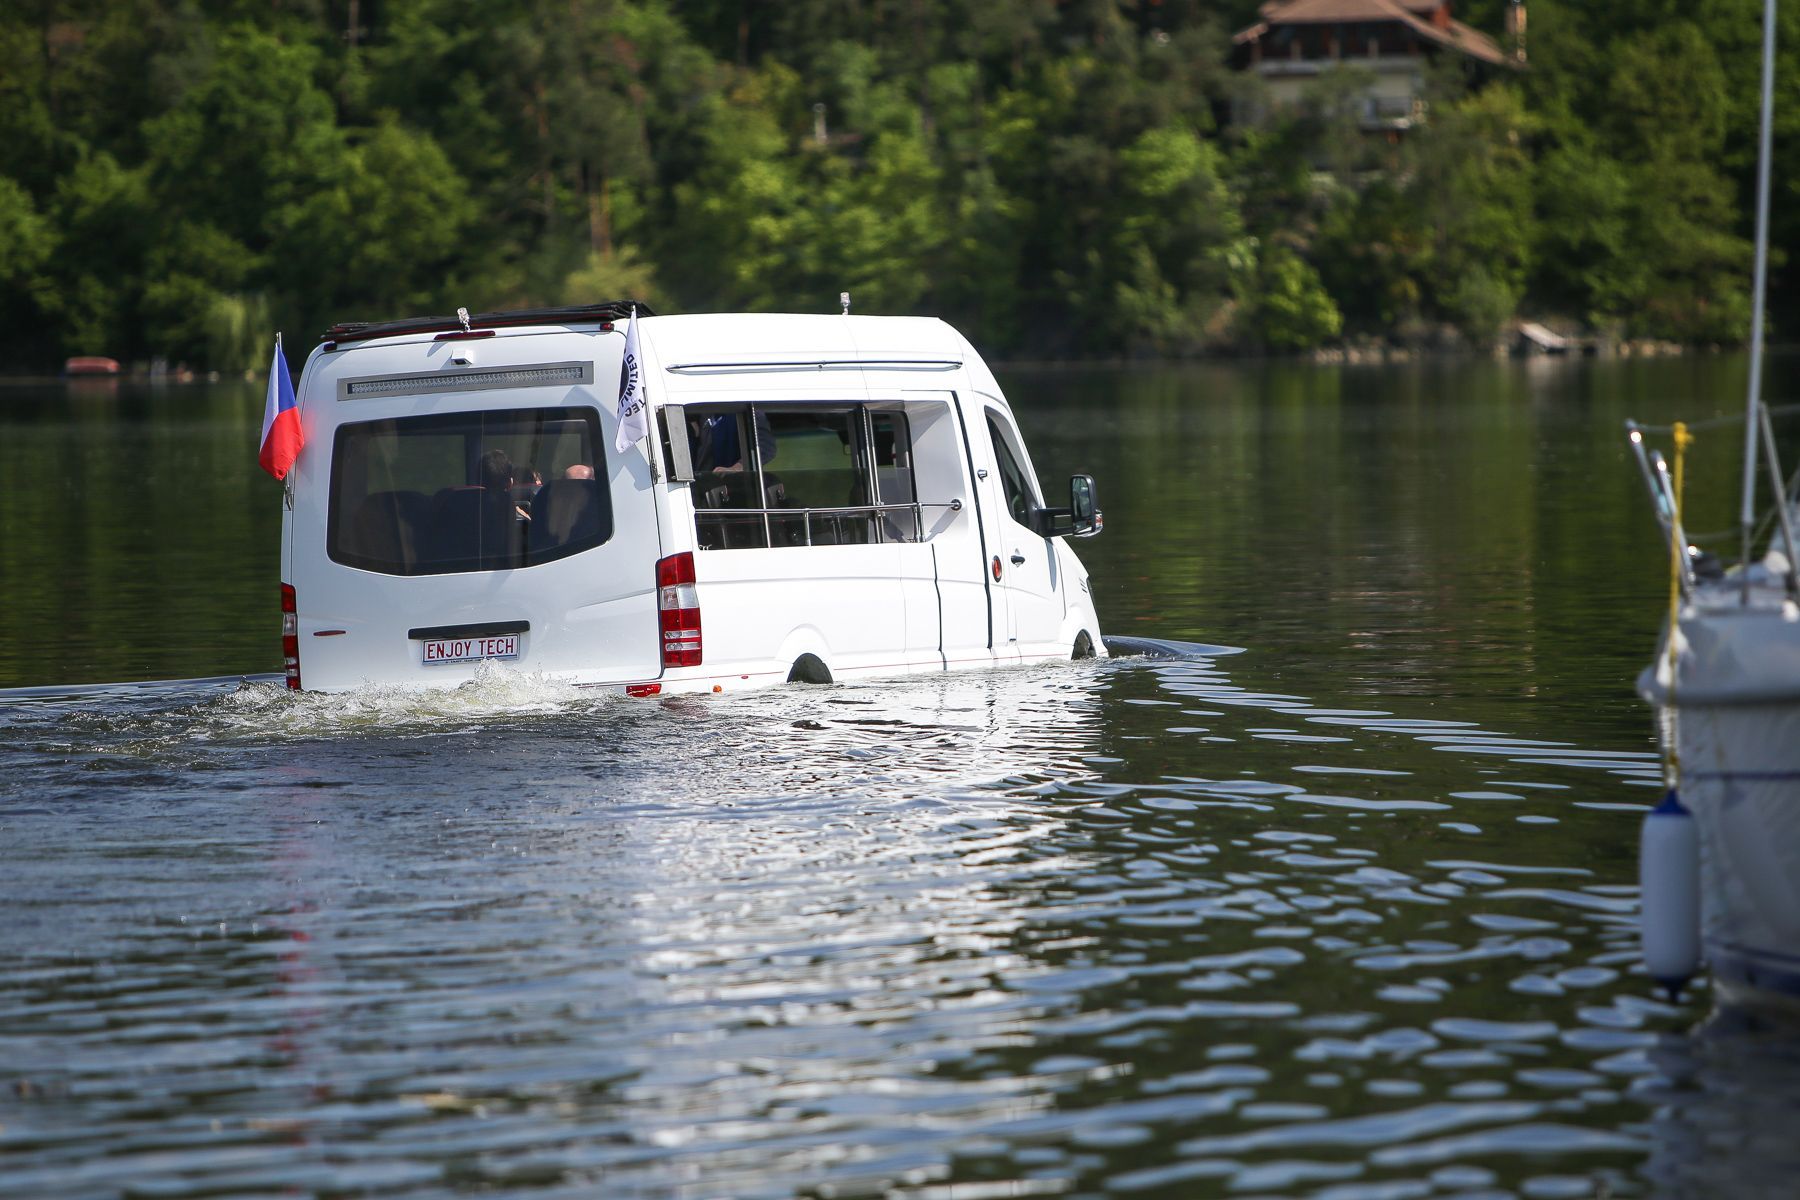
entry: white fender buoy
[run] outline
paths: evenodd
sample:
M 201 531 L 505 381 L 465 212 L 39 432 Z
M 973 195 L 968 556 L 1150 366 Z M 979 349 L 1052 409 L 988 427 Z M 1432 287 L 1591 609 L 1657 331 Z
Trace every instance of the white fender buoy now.
M 1663 801 L 1644 818 L 1641 834 L 1640 861 L 1640 930 L 1642 954 L 1648 974 L 1671 993 L 1676 995 L 1698 969 L 1700 958 L 1700 900 L 1698 832 L 1694 818 L 1671 787 Z

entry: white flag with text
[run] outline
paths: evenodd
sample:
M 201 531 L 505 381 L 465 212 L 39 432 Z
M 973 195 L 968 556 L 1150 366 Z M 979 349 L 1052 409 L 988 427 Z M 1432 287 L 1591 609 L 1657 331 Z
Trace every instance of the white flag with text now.
M 618 426 L 615 441 L 615 450 L 622 452 L 645 437 L 648 431 L 647 409 L 636 320 L 635 305 L 628 319 L 617 406 Z

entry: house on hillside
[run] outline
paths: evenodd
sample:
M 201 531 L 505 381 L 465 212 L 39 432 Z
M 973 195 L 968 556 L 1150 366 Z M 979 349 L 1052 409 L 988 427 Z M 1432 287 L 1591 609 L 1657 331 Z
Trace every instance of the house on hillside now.
M 1260 101 L 1239 105 L 1233 119 L 1254 122 L 1266 108 L 1293 104 L 1323 72 L 1351 63 L 1372 74 L 1372 82 L 1361 97 L 1360 123 L 1365 130 L 1397 137 L 1423 119 L 1424 64 L 1446 56 L 1481 78 L 1524 68 L 1525 10 L 1518 0 L 1507 7 L 1505 49 L 1491 37 L 1452 18 L 1450 0 L 1269 0 L 1261 6 L 1259 22 L 1235 34 L 1232 61 L 1238 69 L 1257 74 L 1266 85 Z

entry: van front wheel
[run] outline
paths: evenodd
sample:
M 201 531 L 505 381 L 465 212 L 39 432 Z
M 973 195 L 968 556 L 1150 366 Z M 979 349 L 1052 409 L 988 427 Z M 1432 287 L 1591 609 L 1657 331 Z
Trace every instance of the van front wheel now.
M 833 682 L 830 670 L 823 661 L 813 654 L 808 653 L 801 656 L 794 663 L 787 678 L 789 682 L 799 682 L 817 684 L 829 684 Z
M 1072 659 L 1078 660 L 1096 657 L 1092 640 L 1086 630 L 1078 633 L 1073 646 Z

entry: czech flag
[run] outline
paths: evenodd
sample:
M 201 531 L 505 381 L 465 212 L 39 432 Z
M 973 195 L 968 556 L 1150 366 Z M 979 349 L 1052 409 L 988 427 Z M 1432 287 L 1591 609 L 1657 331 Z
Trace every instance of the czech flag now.
M 278 332 L 269 375 L 258 464 L 278 481 L 284 479 L 302 448 L 304 440 L 292 384 L 283 353 L 281 336 Z

